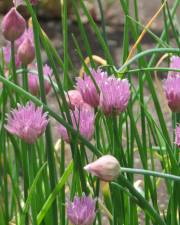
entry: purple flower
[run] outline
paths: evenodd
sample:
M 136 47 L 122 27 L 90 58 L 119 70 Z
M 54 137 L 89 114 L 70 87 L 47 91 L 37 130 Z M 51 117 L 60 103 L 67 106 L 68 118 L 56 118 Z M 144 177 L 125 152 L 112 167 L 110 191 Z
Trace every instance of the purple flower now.
M 94 221 L 96 213 L 95 210 L 96 201 L 91 198 L 87 196 L 82 196 L 81 198 L 77 197 L 74 198 L 74 202 L 72 202 L 68 203 L 67 208 L 67 214 L 68 218 L 73 225 L 92 225 Z
M 173 56 L 171 57 L 170 68 L 176 69 L 180 69 L 180 57 L 178 56 Z M 170 76 L 180 76 L 180 72 L 172 71 L 171 71 L 167 74 Z
M 29 72 L 28 79 L 29 90 L 33 95 L 38 96 L 39 94 L 40 87 L 39 82 L 39 78 L 37 72 L 38 74 L 37 69 L 37 65 L 33 65 L 32 68 L 34 71 L 30 73 Z M 52 74 L 52 70 L 46 63 L 43 68 L 43 73 L 45 80 L 44 78 L 45 93 L 48 94 L 50 92 L 51 88 L 51 84 L 49 80 L 49 76 L 53 75 Z
M 79 130 L 80 134 L 86 138 L 86 139 L 91 140 L 94 132 L 94 111 L 91 107 L 91 110 L 90 107 L 82 107 L 79 109 L 75 108 L 75 110 L 73 111 L 71 111 L 71 118 L 73 126 L 75 130 Z M 69 142 L 70 142 L 70 139 L 67 132 L 66 128 L 62 125 L 61 124 L 58 128 L 58 129 L 60 136 L 64 141 Z
M 168 104 L 170 108 L 173 112 L 180 112 L 180 76 L 168 76 L 168 77 L 164 82 L 164 90 L 166 95 L 167 101 L 168 99 Z
M 84 78 L 77 78 L 77 88 L 80 92 L 82 96 L 84 101 L 93 107 L 97 107 L 99 104 L 99 99 L 100 97 L 95 85 L 91 78 L 91 77 L 86 74 L 84 74 Z M 101 85 L 104 80 L 108 77 L 106 72 L 101 71 L 103 70 L 98 69 L 97 71 L 93 69 L 90 70 L 90 71 L 98 87 L 101 88 Z
M 85 103 L 84 102 L 80 92 L 77 90 L 69 90 L 69 91 L 65 93 L 66 99 L 67 102 L 69 107 L 73 110 L 76 108 L 80 108 L 83 104 L 87 104 Z
M 100 101 L 100 107 L 105 114 L 108 115 L 109 115 L 114 112 L 116 113 L 120 113 L 124 111 L 126 108 L 127 107 L 130 96 L 130 85 L 128 81 L 129 80 L 123 79 L 124 80 L 118 79 L 117 80 L 114 76 L 110 76 L 105 82 L 103 82 L 101 86 Z
M 41 107 L 37 107 L 31 102 L 27 102 L 26 106 L 18 105 L 17 109 L 15 109 L 8 115 L 7 120 L 7 125 L 4 126 L 7 130 L 7 131 L 19 137 L 27 143 L 32 144 L 35 142 L 38 137 L 42 135 L 45 130 L 48 123 L 47 114 L 48 113 L 43 113 L 43 109 Z
M 176 128 L 176 133 L 175 142 L 178 147 L 180 147 L 180 126 L 179 124 Z
M 24 33 L 26 26 L 26 22 L 22 16 L 19 13 L 14 6 L 13 8 L 11 8 L 9 12 L 5 15 L 2 21 L 2 32 L 6 40 L 10 41 L 12 42 L 16 40 Z

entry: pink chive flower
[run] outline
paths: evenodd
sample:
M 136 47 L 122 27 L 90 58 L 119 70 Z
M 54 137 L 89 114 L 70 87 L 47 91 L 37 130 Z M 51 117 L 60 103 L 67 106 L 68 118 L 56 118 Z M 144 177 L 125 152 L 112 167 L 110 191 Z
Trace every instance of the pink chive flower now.
M 77 90 L 70 90 L 65 94 L 66 96 L 66 100 L 70 108 L 73 110 L 76 108 L 80 108 L 84 103 L 83 99 L 80 92 Z
M 114 112 L 117 114 L 123 112 L 126 108 L 127 107 L 130 96 L 130 85 L 128 81 L 129 80 L 123 79 L 124 80 L 118 79 L 116 79 L 113 75 L 104 81 L 101 86 L 100 99 L 100 107 L 105 114 L 108 115 L 112 114 Z
M 35 65 L 31 68 L 35 71 L 34 72 L 30 72 L 28 76 L 28 80 L 29 90 L 33 95 L 38 96 L 40 92 L 39 78 L 37 72 L 38 74 L 37 69 L 37 65 Z M 50 92 L 51 88 L 51 84 L 49 80 L 49 78 L 52 74 L 52 70 L 46 63 L 44 67 L 43 66 L 44 79 L 45 91 L 46 95 Z
M 119 175 L 120 173 L 120 165 L 117 159 L 114 157 L 110 155 L 106 155 L 101 157 L 95 161 L 85 166 L 84 169 L 89 172 L 96 176 L 100 179 L 107 182 L 115 180 Z
M 172 58 L 171 56 L 170 68 L 176 69 L 180 69 L 180 57 L 178 56 L 173 56 Z M 170 76 L 180 76 L 180 72 L 172 71 L 171 71 L 167 74 Z
M 47 114 L 48 113 L 43 113 L 43 111 L 42 107 L 37 107 L 31 102 L 27 102 L 26 106 L 18 105 L 17 109 L 15 109 L 8 115 L 7 120 L 7 125 L 4 126 L 7 130 L 7 131 L 19 137 L 27 143 L 32 144 L 36 141 L 37 138 L 43 134 L 45 130 L 48 123 Z
M 72 113 L 71 111 L 71 118 L 73 126 L 73 127 L 75 130 L 79 130 L 80 134 L 86 138 L 86 139 L 91 140 L 94 132 L 94 110 L 91 109 L 87 107 L 83 107 L 79 109 L 76 108 Z M 58 128 L 58 132 L 59 132 L 61 138 L 65 141 L 69 143 L 70 141 L 70 139 L 68 133 L 66 129 L 63 125 L 60 124 Z
M 22 63 L 23 65 L 27 65 L 31 63 L 34 60 L 35 56 L 35 51 L 34 46 L 29 38 L 26 38 L 19 47 L 17 53 L 18 57 Z
M 164 82 L 164 89 L 165 93 L 168 103 L 168 105 L 173 112 L 175 112 L 179 113 L 180 111 L 180 76 L 168 76 L 168 77 Z
M 96 213 L 95 209 L 96 205 L 96 200 L 95 200 L 90 197 L 86 196 L 82 196 L 81 198 L 77 197 L 75 197 L 73 202 L 69 202 L 67 205 L 67 214 L 68 218 L 73 225 L 92 225 L 94 221 Z
M 20 5 L 26 5 L 26 4 L 25 0 L 13 0 L 14 5 L 17 7 Z M 37 4 L 39 0 L 30 0 L 30 2 L 32 5 L 36 5 Z
M 2 21 L 2 32 L 6 40 L 10 41 L 12 42 L 16 40 L 24 33 L 26 26 L 26 22 L 22 16 L 19 13 L 14 6 L 4 17 Z
M 180 126 L 179 124 L 176 128 L 176 133 L 175 142 L 178 147 L 180 147 Z
M 99 101 L 100 97 L 95 85 L 91 78 L 91 77 L 86 74 L 85 73 L 83 78 L 77 78 L 77 90 L 79 90 L 82 96 L 84 101 L 93 107 L 97 107 L 99 105 Z M 98 87 L 101 88 L 101 85 L 104 80 L 108 77 L 106 72 L 101 71 L 103 70 L 98 69 L 97 71 L 93 69 L 90 70 L 90 71 Z

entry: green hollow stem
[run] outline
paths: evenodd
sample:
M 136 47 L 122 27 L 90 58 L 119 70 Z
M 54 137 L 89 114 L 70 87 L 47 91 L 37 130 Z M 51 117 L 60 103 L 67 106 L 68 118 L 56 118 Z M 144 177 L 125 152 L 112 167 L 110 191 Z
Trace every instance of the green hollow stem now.
M 27 147 L 28 153 L 28 168 L 29 172 L 28 170 L 29 176 L 29 187 L 33 184 L 34 178 L 34 162 L 35 164 L 33 156 L 34 152 L 33 153 L 34 148 L 33 150 L 33 145 L 31 144 L 30 146 L 28 143 Z M 33 194 L 32 197 L 31 203 L 31 207 L 32 217 L 33 225 L 37 225 L 36 216 L 36 203 L 35 194 Z
M 32 17 L 33 28 L 34 36 L 34 41 L 35 49 L 37 64 L 38 74 L 39 78 L 40 90 L 40 94 L 42 102 L 45 104 L 47 103 L 45 90 L 44 81 L 43 66 L 41 54 L 40 37 L 40 32 L 39 28 L 36 23 L 35 14 Z M 48 162 L 50 174 L 50 180 L 51 190 L 53 190 L 56 184 L 57 175 L 56 171 L 56 167 L 54 157 L 53 140 L 52 142 L 51 128 L 49 123 L 48 125 L 45 132 L 46 140 L 46 149 Z M 53 216 L 52 221 L 54 225 L 57 225 L 58 223 L 58 216 L 57 201 L 54 201 L 53 208 Z M 31 6 L 28 1 L 26 1 L 28 8 L 32 10 L 33 11 Z
M 71 160 L 71 162 L 66 169 L 60 180 L 58 182 L 52 193 L 50 194 L 48 198 L 44 204 L 42 208 L 37 216 L 37 224 L 40 225 L 46 214 L 50 208 L 56 198 L 56 197 L 62 189 L 67 181 L 68 178 L 72 172 L 73 168 L 73 163 Z
M 11 62 L 12 68 L 13 82 L 14 80 L 15 84 L 18 84 L 17 79 L 16 69 L 15 58 L 15 47 L 14 42 L 11 42 Z
M 126 70 L 127 67 L 132 64 L 132 63 L 140 58 L 145 56 L 148 55 L 156 53 L 175 53 L 179 54 L 179 49 L 177 48 L 153 48 L 148 50 L 147 50 L 140 52 L 142 53 L 137 54 L 133 57 L 119 69 L 118 70 L 114 69 L 118 72 L 116 73 L 121 73 L 123 74 Z
M 18 81 L 16 71 L 15 56 L 15 46 L 14 42 L 11 42 L 11 66 L 12 72 L 13 80 L 16 85 L 18 85 Z M 18 96 L 16 92 L 16 101 L 18 101 Z
M 23 83 L 23 87 L 27 92 L 28 90 L 28 71 L 27 66 L 23 65 L 22 67 L 23 71 L 23 78 L 22 79 Z
M 121 167 L 121 172 L 135 174 L 139 174 L 151 176 L 165 178 L 165 179 L 169 179 L 180 182 L 180 176 L 178 176 L 170 174 L 158 172 L 149 170 L 139 169 L 135 169 L 131 168 Z
M 119 180 L 119 181 L 123 187 L 126 187 L 133 196 L 136 197 L 139 202 L 138 204 L 150 215 L 152 219 L 155 223 L 153 224 L 162 225 L 166 225 L 166 224 L 160 216 L 156 211 L 142 195 L 136 190 L 133 186 L 124 176 L 120 175 Z M 119 188 L 119 184 L 114 182 L 110 183 L 118 188 Z

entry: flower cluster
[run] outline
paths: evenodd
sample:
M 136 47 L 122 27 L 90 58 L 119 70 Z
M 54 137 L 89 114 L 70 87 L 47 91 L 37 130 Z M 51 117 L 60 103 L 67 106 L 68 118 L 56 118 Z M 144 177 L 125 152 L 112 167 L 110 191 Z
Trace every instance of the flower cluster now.
M 72 111 L 71 113 L 71 117 L 74 129 L 79 130 L 80 134 L 89 140 L 92 138 L 94 130 L 94 111 L 91 107 L 99 107 L 107 116 L 113 113 L 118 114 L 122 112 L 126 109 L 130 96 L 130 86 L 128 80 L 124 79 L 118 79 L 113 76 L 108 77 L 107 73 L 99 69 L 98 70 L 90 69 L 92 78 L 85 73 L 83 78 L 77 78 L 76 90 L 71 90 L 66 93 L 66 99 L 69 106 Z M 69 136 L 65 127 L 60 125 L 58 130 L 61 138 L 67 142 L 70 142 Z M 116 93 L 116 95 L 113 94 Z
M 26 27 L 26 22 L 16 9 L 14 6 L 4 17 L 2 23 L 2 28 L 3 34 L 7 42 L 6 46 L 3 47 L 3 53 L 5 64 L 6 65 L 5 69 L 7 69 L 10 64 L 11 60 L 11 51 L 12 43 L 14 46 L 15 60 L 16 68 L 18 68 L 22 65 L 28 66 L 26 67 L 31 70 L 28 75 L 28 79 L 29 91 L 34 95 L 39 95 L 39 90 L 40 88 L 38 75 L 37 71 L 37 67 L 36 63 L 33 62 L 35 57 L 35 53 L 33 29 L 31 27 L 27 28 Z M 47 94 L 49 93 L 51 88 L 51 84 L 49 80 L 49 78 L 52 74 L 52 69 L 47 65 L 45 65 L 43 69 L 45 92 Z M 16 1 L 16 4 L 20 5 L 20 1 Z M 35 1 L 31 2 L 35 4 Z
M 128 80 L 124 79 L 123 80 L 119 79 L 118 79 L 113 76 L 108 77 L 107 73 L 102 71 L 103 70 L 98 69 L 97 71 L 93 70 L 90 70 L 93 79 L 85 73 L 83 78 L 78 78 L 77 81 L 77 88 L 80 92 L 84 101 L 89 104 L 93 107 L 97 107 L 99 106 L 106 115 L 108 115 L 114 112 L 119 113 L 123 112 L 126 108 L 130 97 L 130 86 Z M 98 88 L 99 90 L 96 89 Z

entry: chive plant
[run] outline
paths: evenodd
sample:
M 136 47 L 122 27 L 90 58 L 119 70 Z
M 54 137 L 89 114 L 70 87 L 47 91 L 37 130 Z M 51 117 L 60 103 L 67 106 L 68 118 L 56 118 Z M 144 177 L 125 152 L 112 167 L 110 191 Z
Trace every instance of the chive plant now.
M 69 5 L 67 0 L 60 1 L 61 9 L 60 23 L 63 41 L 63 57 L 61 57 L 51 41 L 43 30 L 38 19 L 38 1 L 16 0 L 13 7 L 2 19 L 2 32 L 7 42 L 1 49 L 0 78 L 0 225 L 14 224 L 19 225 L 65 225 L 69 224 L 80 225 L 104 224 L 117 225 L 136 225 L 140 224 L 173 225 L 180 225 L 180 200 L 179 196 L 180 180 L 180 128 L 179 124 L 180 120 L 180 60 L 178 14 L 179 0 L 174 0 L 171 8 L 167 1 L 162 1 L 157 4 L 157 10 L 147 24 L 141 24 L 138 1 L 120 0 L 118 6 L 122 8 L 124 23 L 121 58 L 116 65 L 109 47 L 109 34 L 102 0 L 97 0 L 97 4 L 100 14 L 101 23 L 97 25 L 83 0 L 76 1 L 72 0 L 72 10 L 76 19 L 76 24 L 81 43 L 76 35 L 70 32 L 68 15 Z M 103 55 L 97 56 L 93 51 L 93 47 L 80 14 L 85 16 L 101 51 Z M 151 25 L 161 13 L 164 26 L 159 36 L 151 30 Z M 76 55 L 82 65 L 81 70 L 71 60 L 69 41 L 71 37 Z M 25 5 L 32 19 L 27 24 L 17 9 L 21 3 Z M 153 48 L 145 50 L 142 41 L 145 34 L 152 38 Z M 165 75 L 160 82 L 164 91 L 161 97 L 153 75 Z M 53 99 L 56 111 L 52 109 L 49 103 L 49 92 L 54 95 Z M 162 105 L 162 99 L 166 99 L 166 104 L 168 108 L 168 118 Z M 48 65 L 44 64 L 41 54 L 42 50 L 46 53 Z M 166 66 L 158 66 L 162 58 L 166 61 Z M 56 121 L 56 126 L 52 125 L 52 120 Z M 59 133 L 55 141 L 54 133 Z M 79 74 L 72 73 L 79 70 Z M 172 117 L 172 122 L 167 119 Z M 134 9 L 133 17 L 131 13 Z

